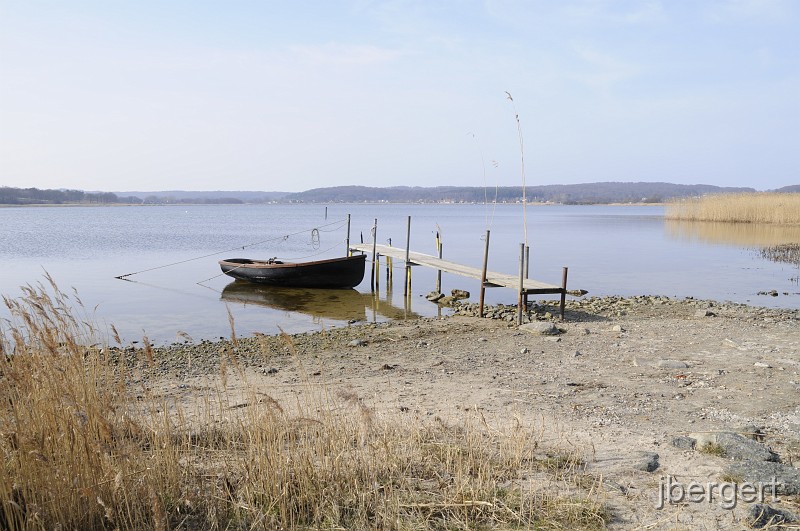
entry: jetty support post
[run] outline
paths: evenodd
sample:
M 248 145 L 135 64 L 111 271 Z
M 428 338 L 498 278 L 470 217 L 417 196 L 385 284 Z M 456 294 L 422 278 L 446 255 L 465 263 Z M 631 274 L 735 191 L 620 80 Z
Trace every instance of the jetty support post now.
M 526 244 L 525 249 L 525 279 L 529 279 L 530 267 L 530 246 Z M 524 308 L 527 310 L 528 306 L 528 293 L 526 292 L 523 299 Z
M 485 236 L 485 246 L 481 280 L 479 302 L 479 317 L 484 317 L 484 305 L 486 282 L 488 263 L 489 248 L 490 234 L 490 230 L 487 229 Z
M 518 306 L 517 309 L 517 324 L 522 326 L 524 291 L 525 267 L 525 252 L 526 246 L 523 242 L 520 246 L 519 278 Z
M 407 235 L 406 244 L 405 267 L 406 278 L 405 279 L 404 295 L 410 296 L 411 292 L 411 276 L 410 253 L 410 243 L 411 221 L 411 216 L 408 216 L 407 221 Z
M 372 257 L 371 280 L 371 291 L 375 292 L 376 284 L 375 272 L 376 268 L 375 266 L 376 262 L 376 254 L 377 232 L 377 218 L 375 218 L 374 223 L 372 230 L 373 242 Z
M 441 240 L 439 230 L 436 233 L 436 243 L 438 255 L 438 259 L 442 259 L 443 253 L 443 248 Z M 441 294 L 441 287 L 442 273 L 441 269 L 437 270 L 436 292 Z
M 347 213 L 346 234 L 346 241 L 345 239 L 346 247 L 346 256 L 351 256 L 350 241 L 351 219 L 351 215 Z
M 391 286 L 393 278 L 393 261 L 392 257 L 387 255 L 386 264 L 386 271 L 387 289 L 391 289 Z M 389 237 L 388 242 L 389 247 L 393 246 L 392 245 L 392 239 Z
M 563 321 L 565 317 L 565 307 L 567 286 L 568 268 L 563 266 L 562 274 L 562 278 L 560 300 L 560 312 L 561 320 Z

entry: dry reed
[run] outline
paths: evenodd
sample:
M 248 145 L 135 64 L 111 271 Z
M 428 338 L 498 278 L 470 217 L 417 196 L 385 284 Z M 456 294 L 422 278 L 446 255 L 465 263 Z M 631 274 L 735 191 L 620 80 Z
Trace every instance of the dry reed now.
M 182 410 L 171 407 L 145 386 L 154 355 L 147 342 L 130 364 L 122 349 L 96 345 L 95 329 L 88 321 L 76 318 L 72 299 L 60 292 L 48 277 L 49 286 L 28 287 L 22 299 L 4 299 L 12 318 L 0 324 L 0 458 L 0 529 L 27 529 L 344 529 L 604 528 L 609 515 L 591 485 L 586 486 L 579 453 L 541 449 L 542 429 L 517 423 L 508 427 L 492 427 L 475 411 L 456 424 L 376 413 L 352 392 L 333 397 L 326 389 L 305 389 L 302 400 L 290 407 L 252 389 L 245 405 L 233 407 L 225 383 L 218 387 L 214 401 L 207 397 L 205 416 L 190 423 Z M 225 370 L 240 370 L 234 351 L 222 352 Z
M 800 193 L 784 193 L 765 192 L 755 193 L 713 195 L 687 199 L 668 205 L 666 217 L 670 219 L 694 221 L 708 221 L 750 223 L 770 223 L 792 225 L 800 224 Z

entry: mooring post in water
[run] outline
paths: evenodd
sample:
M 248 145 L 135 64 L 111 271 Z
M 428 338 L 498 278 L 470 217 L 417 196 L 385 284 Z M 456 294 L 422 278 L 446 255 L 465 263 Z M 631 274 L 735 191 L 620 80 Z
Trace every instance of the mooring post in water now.
M 405 262 L 406 278 L 405 282 L 404 295 L 408 296 L 411 292 L 411 276 L 410 253 L 410 243 L 411 221 L 411 216 L 408 216 L 407 221 L 407 232 L 406 249 Z
M 377 223 L 377 218 L 375 218 L 374 223 L 372 230 L 373 241 L 372 258 L 372 262 L 373 266 L 371 269 L 371 289 L 374 293 L 376 284 L 375 279 L 375 265 L 376 257 Z
M 436 245 L 439 259 L 442 259 L 443 254 L 442 244 L 439 231 L 436 231 Z M 436 293 L 441 293 L 441 285 L 442 273 L 441 269 L 438 269 L 437 272 Z
M 529 274 L 530 270 L 530 246 L 526 244 L 525 249 L 525 280 L 530 278 Z M 527 311 L 528 305 L 528 294 L 527 291 L 524 295 L 523 302 L 524 307 Z
M 327 220 L 328 216 L 328 208 L 326 205 L 324 215 L 324 219 Z
M 565 304 L 566 298 L 567 284 L 568 268 L 563 266 L 562 275 L 561 293 L 560 306 L 560 315 L 562 320 L 564 320 L 565 314 Z
M 519 276 L 519 290 L 518 297 L 517 320 L 518 325 L 522 324 L 523 307 L 525 270 L 525 251 L 526 245 L 522 242 L 520 249 Z
M 386 275 L 387 285 L 387 289 L 391 289 L 391 285 L 393 278 L 393 258 L 387 255 Z M 393 246 L 392 245 L 392 239 L 389 237 L 388 242 L 389 247 Z
M 350 214 L 347 214 L 346 233 L 346 255 L 344 256 L 351 256 L 350 243 L 351 216 Z
M 480 290 L 479 305 L 479 317 L 483 317 L 484 313 L 484 301 L 486 284 L 486 280 L 488 264 L 489 246 L 490 234 L 490 230 L 487 229 L 485 237 L 485 247 L 483 264 L 482 271 Z

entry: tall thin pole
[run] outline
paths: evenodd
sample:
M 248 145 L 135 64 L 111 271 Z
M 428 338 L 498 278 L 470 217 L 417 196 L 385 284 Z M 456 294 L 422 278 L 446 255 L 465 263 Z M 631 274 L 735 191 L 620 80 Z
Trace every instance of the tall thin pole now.
M 486 283 L 486 278 L 487 274 L 489 250 L 490 230 L 487 229 L 485 237 L 485 247 L 481 281 L 479 303 L 479 317 L 483 317 L 484 313 L 484 302 Z
M 566 298 L 567 284 L 568 268 L 563 266 L 562 275 L 561 295 L 560 304 L 560 315 L 562 320 L 564 320 L 565 314 L 565 304 Z
M 443 253 L 442 244 L 439 231 L 436 231 L 436 243 L 438 254 L 438 258 L 442 260 Z M 437 272 L 436 293 L 441 293 L 441 285 L 442 273 L 441 269 L 438 269 Z
M 377 231 L 377 218 L 374 219 L 374 225 L 372 230 L 373 240 L 372 258 L 371 279 L 371 289 L 374 293 L 376 284 L 375 281 L 375 273 L 376 253 Z
M 525 252 L 526 244 L 521 242 L 520 251 L 519 276 L 519 290 L 518 297 L 517 320 L 518 325 L 522 325 L 522 311 L 524 292 L 524 284 L 525 262 Z
M 351 215 L 347 213 L 347 221 L 346 242 L 346 256 L 350 256 L 350 242 L 351 220 Z
M 406 270 L 406 278 L 404 291 L 404 295 L 410 295 L 411 279 L 410 251 L 410 243 L 411 221 L 411 216 L 408 216 L 407 221 L 407 229 L 406 252 L 405 260 Z

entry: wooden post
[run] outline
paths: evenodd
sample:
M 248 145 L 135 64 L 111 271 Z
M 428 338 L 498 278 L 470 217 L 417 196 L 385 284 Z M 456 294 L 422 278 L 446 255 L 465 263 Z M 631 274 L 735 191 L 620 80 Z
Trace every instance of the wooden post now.
M 328 216 L 328 207 L 326 206 L 325 208 L 324 219 L 327 220 Z
M 375 285 L 376 287 L 375 278 L 375 266 L 374 268 L 376 257 L 376 251 L 377 229 L 377 218 L 374 219 L 374 225 L 372 230 L 373 238 L 373 243 L 372 258 L 373 266 L 371 270 L 371 291 L 375 292 Z
M 346 255 L 344 256 L 349 256 L 351 255 L 350 250 L 350 241 L 351 219 L 351 215 L 347 213 L 347 217 L 346 242 Z
M 565 304 L 566 298 L 567 284 L 568 268 L 563 266 L 562 275 L 561 293 L 560 306 L 560 312 L 561 320 L 564 320 L 565 314 Z
M 488 264 L 489 246 L 490 234 L 490 230 L 487 230 L 485 237 L 485 247 L 481 281 L 480 289 L 479 306 L 479 317 L 483 317 L 484 313 L 484 301 L 486 284 L 486 280 Z
M 438 255 L 438 258 L 441 259 L 443 255 L 442 254 L 442 244 L 438 230 L 436 233 L 436 243 Z M 441 285 L 442 273 L 441 269 L 437 270 L 437 274 L 436 291 L 441 294 Z
M 526 245 L 522 242 L 520 249 L 519 276 L 518 308 L 517 309 L 517 324 L 522 325 L 522 311 L 524 292 L 525 254 Z
M 407 221 L 407 230 L 406 251 L 405 262 L 406 276 L 404 292 L 406 296 L 410 295 L 411 281 L 410 251 L 410 243 L 411 221 L 411 216 L 408 216 Z
M 530 264 L 530 246 L 526 244 L 525 249 L 525 280 L 530 278 L 529 274 Z M 528 304 L 528 294 L 527 291 L 524 295 L 523 304 L 527 312 Z
M 391 256 L 387 256 L 387 266 L 386 271 L 387 289 L 391 289 L 391 286 L 393 278 L 393 259 Z M 390 237 L 388 240 L 388 244 L 391 248 L 392 244 L 392 240 Z

